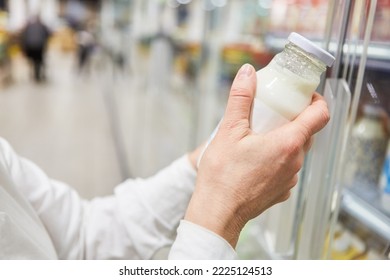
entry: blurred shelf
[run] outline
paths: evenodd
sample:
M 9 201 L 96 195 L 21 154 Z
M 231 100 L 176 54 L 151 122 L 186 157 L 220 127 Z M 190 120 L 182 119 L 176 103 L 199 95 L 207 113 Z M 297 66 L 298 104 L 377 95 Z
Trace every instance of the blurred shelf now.
M 286 33 L 282 32 L 284 33 L 270 33 L 266 35 L 264 40 L 265 44 L 270 50 L 275 52 L 279 52 L 284 49 L 284 47 L 288 42 L 288 37 L 291 33 Z M 311 36 L 304 34 L 300 34 L 309 39 L 314 43 L 319 46 L 321 46 L 322 42 L 318 39 L 314 38 Z M 336 45 L 334 43 L 333 50 L 335 50 Z
M 366 68 L 376 70 L 390 70 L 390 42 L 370 42 L 367 52 L 367 57 Z M 363 48 L 361 44 L 356 46 L 356 50 L 352 51 L 355 52 L 356 51 L 356 55 L 358 59 L 363 51 Z M 348 47 L 346 44 L 344 47 L 344 53 L 348 53 Z M 331 44 L 330 45 L 330 50 L 335 50 L 336 46 Z M 358 65 L 360 61 L 356 58 L 356 64 Z M 351 49 L 355 47 L 351 45 Z
M 374 69 L 386 70 L 390 70 L 390 42 L 374 42 L 370 42 L 367 52 L 368 56 L 367 64 L 367 68 Z M 274 52 L 278 52 L 282 50 L 287 42 L 287 38 L 289 34 L 270 34 L 265 37 L 265 44 L 270 50 Z M 354 42 L 349 45 L 345 44 L 342 51 L 346 54 L 350 51 L 347 50 L 350 48 L 351 52 L 355 52 L 357 57 L 361 55 L 363 51 L 363 47 L 361 43 Z M 329 49 L 331 53 L 334 53 L 337 48 L 336 43 L 332 42 L 329 45 Z M 322 42 L 316 39 L 311 39 L 313 42 L 319 46 L 321 46 Z M 359 60 L 356 60 L 356 63 L 359 63 Z M 310 40 L 310 35 L 308 37 Z
M 381 209 L 378 196 L 372 195 L 364 198 L 357 192 L 354 189 L 346 188 L 343 192 L 341 203 L 341 210 L 361 223 L 369 230 L 375 233 L 382 238 L 385 242 L 390 242 L 390 216 L 385 214 Z
M 368 57 L 372 58 L 373 59 L 390 60 L 390 42 L 373 42 L 369 44 L 368 53 Z
M 369 59 L 366 63 L 366 67 L 367 69 L 376 70 L 384 70 L 389 71 L 390 69 L 390 59 L 388 60 L 378 60 Z
M 267 48 L 271 51 L 276 52 L 274 53 L 279 52 L 283 49 L 285 45 L 288 41 L 287 38 L 289 34 L 276 34 L 278 35 L 272 34 L 267 34 L 264 39 L 265 44 Z

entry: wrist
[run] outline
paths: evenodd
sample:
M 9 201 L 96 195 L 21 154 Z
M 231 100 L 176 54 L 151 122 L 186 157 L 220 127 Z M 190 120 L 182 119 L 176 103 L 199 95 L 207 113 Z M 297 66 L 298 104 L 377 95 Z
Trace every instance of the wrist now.
M 192 152 L 188 153 L 188 157 L 191 164 L 193 168 L 197 171 L 197 165 L 198 159 L 200 155 L 204 148 L 204 144 L 202 144 L 194 150 Z
M 194 192 L 185 215 L 184 220 L 198 225 L 217 234 L 224 239 L 234 248 L 235 248 L 241 231 L 245 224 L 244 220 L 240 218 L 240 214 L 231 207 L 229 203 L 222 203 L 212 199 L 212 196 L 208 195 L 200 195 L 198 192 Z

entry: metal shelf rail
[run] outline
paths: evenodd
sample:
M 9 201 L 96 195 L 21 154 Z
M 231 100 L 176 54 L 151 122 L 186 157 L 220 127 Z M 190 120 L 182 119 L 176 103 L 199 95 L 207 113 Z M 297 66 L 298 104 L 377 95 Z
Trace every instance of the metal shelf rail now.
M 386 215 L 380 208 L 378 198 L 377 196 L 373 196 L 373 197 L 369 199 L 365 199 L 358 195 L 353 189 L 347 188 L 343 192 L 343 196 L 341 202 L 341 210 L 345 212 L 350 216 L 351 216 L 362 223 L 370 230 L 378 235 L 385 241 L 390 242 L 390 216 Z

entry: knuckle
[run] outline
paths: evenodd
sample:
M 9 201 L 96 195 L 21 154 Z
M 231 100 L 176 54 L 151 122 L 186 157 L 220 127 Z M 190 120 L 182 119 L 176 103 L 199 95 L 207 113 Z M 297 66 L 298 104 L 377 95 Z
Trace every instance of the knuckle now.
M 230 95 L 234 97 L 245 98 L 250 98 L 251 96 L 249 89 L 241 86 L 236 85 L 231 88 Z
M 309 152 L 309 151 L 311 148 L 313 144 L 314 141 L 312 136 L 308 141 L 304 144 L 303 149 L 305 153 Z
M 328 110 L 323 109 L 320 114 L 321 114 L 320 120 L 321 119 L 323 124 L 326 125 L 330 120 L 330 114 Z
M 297 136 L 297 141 L 299 141 L 299 143 L 305 143 L 311 138 L 312 134 L 311 130 L 308 124 L 300 123 L 300 127 L 299 132 L 300 132 Z
M 327 104 L 325 100 L 323 100 L 323 106 L 322 106 L 320 111 L 319 112 L 319 120 L 325 125 L 330 119 L 330 115 L 329 110 Z
M 222 172 L 223 166 L 222 161 L 223 163 L 223 154 L 215 153 L 215 150 L 209 151 L 206 150 L 205 154 L 203 156 L 202 161 L 206 163 L 207 163 L 207 169 L 208 169 L 214 173 L 216 174 L 220 174 Z
M 290 190 L 288 191 L 281 196 L 280 201 L 281 202 L 287 201 L 290 197 L 291 196 L 291 192 Z
M 297 185 L 299 178 L 298 174 L 295 174 L 292 179 L 290 184 L 289 189 L 291 189 L 295 187 Z
M 240 121 L 238 121 L 234 119 L 225 119 L 221 127 L 222 130 L 228 130 L 226 131 L 231 132 L 231 130 L 237 127 L 238 125 L 239 127 Z
M 298 137 L 290 137 L 292 138 L 287 138 L 286 141 L 282 142 L 285 144 L 282 147 L 283 151 L 282 151 L 287 158 L 289 158 L 297 156 L 300 152 L 302 147 L 301 142 Z
M 293 163 L 291 168 L 294 173 L 298 173 L 301 170 L 304 163 L 304 157 L 301 152 L 301 154 L 296 158 L 296 159 Z

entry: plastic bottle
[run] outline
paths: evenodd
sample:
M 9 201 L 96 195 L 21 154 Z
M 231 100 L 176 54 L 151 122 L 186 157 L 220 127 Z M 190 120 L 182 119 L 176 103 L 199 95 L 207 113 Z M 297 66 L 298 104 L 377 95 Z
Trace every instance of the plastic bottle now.
M 373 104 L 365 104 L 363 107 L 363 115 L 358 119 L 353 128 L 351 133 L 350 150 L 348 156 L 348 162 L 346 168 L 346 183 L 362 191 L 377 191 L 379 187 L 379 180 L 385 158 L 387 141 L 388 139 L 383 118 L 385 115 L 384 111 L 380 106 Z M 369 195 L 368 193 L 364 193 L 365 195 Z
M 284 50 L 276 55 L 268 65 L 257 72 L 257 88 L 250 119 L 250 123 L 251 129 L 255 132 L 266 132 L 278 127 L 292 120 L 310 104 L 313 94 L 320 82 L 320 76 L 325 71 L 327 66 L 331 66 L 334 61 L 334 57 L 304 37 L 294 32 L 288 36 L 288 42 L 285 46 Z M 216 133 L 217 128 L 210 137 L 209 143 Z M 199 164 L 201 158 L 200 156 L 198 163 Z

